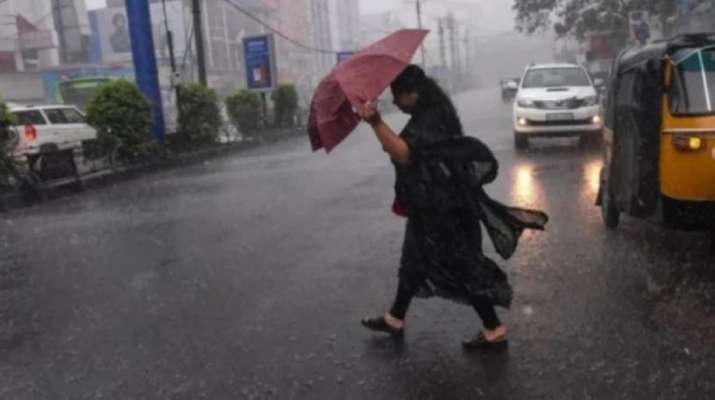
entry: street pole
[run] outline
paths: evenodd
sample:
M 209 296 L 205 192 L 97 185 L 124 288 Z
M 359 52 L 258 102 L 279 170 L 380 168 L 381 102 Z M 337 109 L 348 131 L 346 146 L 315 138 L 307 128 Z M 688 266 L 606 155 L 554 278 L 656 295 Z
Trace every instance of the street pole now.
M 169 54 L 170 67 L 172 72 L 173 78 L 177 77 L 176 76 L 177 70 L 177 66 L 175 56 L 175 50 L 174 46 L 173 33 L 170 29 L 169 23 L 167 18 L 164 19 L 165 25 L 166 37 Z M 166 0 L 162 0 L 162 4 L 164 15 L 168 15 L 166 7 Z M 177 102 L 180 95 L 179 90 L 179 86 L 176 84 L 176 88 Z M 172 84 L 175 83 L 172 79 Z
M 447 67 L 446 53 L 445 44 L 444 32 L 443 19 L 439 17 L 438 22 L 439 45 L 440 47 L 440 56 L 443 69 Z
M 165 125 L 155 50 L 153 40 L 150 10 L 148 0 L 126 0 L 126 7 L 136 82 L 142 92 L 152 102 L 153 133 L 157 142 L 163 146 L 165 142 Z
M 468 28 L 465 32 L 464 40 L 465 52 L 465 60 L 464 62 L 465 70 L 469 67 L 470 61 L 470 49 L 469 36 L 469 32 Z
M 420 30 L 423 29 L 422 21 L 421 4 L 421 0 L 416 0 L 415 5 L 416 3 L 416 7 L 417 17 L 418 27 Z M 424 43 L 422 43 L 420 47 L 421 49 L 421 60 L 423 69 L 427 69 L 426 61 Z
M 448 28 L 450 31 L 450 45 L 451 63 L 451 67 L 453 74 L 458 69 L 457 60 L 457 56 L 455 47 L 456 43 L 455 30 L 455 23 L 453 14 L 450 12 L 448 16 Z
M 63 16 L 63 8 L 64 10 L 63 0 L 54 0 L 53 10 L 55 14 L 57 31 L 59 43 L 59 53 L 60 63 L 63 64 L 67 62 L 66 47 L 67 49 L 64 23 Z
M 455 26 L 454 37 L 455 42 L 454 45 L 456 57 L 456 58 L 457 71 L 460 75 L 462 71 L 462 63 L 460 39 L 459 30 L 457 26 Z
M 176 109 L 176 115 L 180 115 L 181 109 L 181 87 L 177 79 L 178 78 L 173 35 L 173 31 L 170 30 L 169 23 L 167 17 L 166 0 L 162 0 L 162 5 L 164 13 L 165 19 L 164 18 L 167 45 L 169 53 L 170 65 L 172 76 L 170 83 L 174 86 L 176 99 L 175 103 Z
M 197 62 L 198 66 L 199 82 L 204 85 L 207 85 L 207 78 L 205 54 L 203 36 L 202 17 L 200 0 L 192 0 L 192 7 L 195 41 Z

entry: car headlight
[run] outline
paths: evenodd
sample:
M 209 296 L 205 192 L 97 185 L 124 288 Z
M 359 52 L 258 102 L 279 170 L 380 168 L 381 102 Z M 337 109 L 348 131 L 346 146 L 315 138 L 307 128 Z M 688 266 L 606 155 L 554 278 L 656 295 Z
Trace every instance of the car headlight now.
M 593 106 L 598 105 L 598 96 L 589 96 L 584 98 L 583 97 L 582 101 L 585 106 Z
M 535 104 L 533 100 L 527 99 L 519 99 L 517 102 L 518 106 L 524 108 L 531 108 L 535 107 Z

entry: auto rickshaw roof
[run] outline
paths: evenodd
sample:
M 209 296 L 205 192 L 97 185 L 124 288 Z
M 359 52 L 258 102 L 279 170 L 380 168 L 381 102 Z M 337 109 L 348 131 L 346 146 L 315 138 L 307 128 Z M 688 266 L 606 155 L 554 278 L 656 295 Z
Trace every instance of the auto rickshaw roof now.
M 656 41 L 642 47 L 636 47 L 627 49 L 622 52 L 618 62 L 618 70 L 621 71 L 627 70 L 650 60 L 659 60 L 680 50 L 688 48 L 695 48 L 709 46 L 715 46 L 715 33 L 696 33 L 692 34 L 683 34 L 664 40 Z

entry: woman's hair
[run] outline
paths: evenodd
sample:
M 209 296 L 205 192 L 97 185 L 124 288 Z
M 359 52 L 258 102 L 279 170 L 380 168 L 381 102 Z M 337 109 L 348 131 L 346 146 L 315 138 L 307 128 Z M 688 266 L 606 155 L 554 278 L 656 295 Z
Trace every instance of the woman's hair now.
M 455 108 L 452 102 L 448 96 L 435 80 L 427 76 L 422 68 L 414 64 L 408 66 L 391 84 L 392 93 L 417 93 L 417 112 L 432 108 L 439 108 L 443 109 L 446 117 L 449 131 L 454 135 L 463 135 L 461 123 Z

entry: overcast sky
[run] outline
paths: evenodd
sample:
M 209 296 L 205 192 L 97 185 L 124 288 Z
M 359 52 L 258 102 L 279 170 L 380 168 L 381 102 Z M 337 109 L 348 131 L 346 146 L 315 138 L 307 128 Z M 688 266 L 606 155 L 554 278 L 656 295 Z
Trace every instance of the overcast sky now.
M 453 11 L 465 26 L 469 25 L 472 32 L 477 35 L 508 31 L 512 30 L 514 17 L 511 8 L 513 0 L 423 0 L 423 22 L 426 27 L 434 29 L 436 25 L 436 17 L 441 16 L 448 11 Z M 355 0 L 360 2 L 361 14 L 369 14 L 392 10 L 398 12 L 406 25 L 416 25 L 416 14 L 414 2 L 405 0 Z M 106 0 L 85 0 L 89 9 L 104 7 Z

